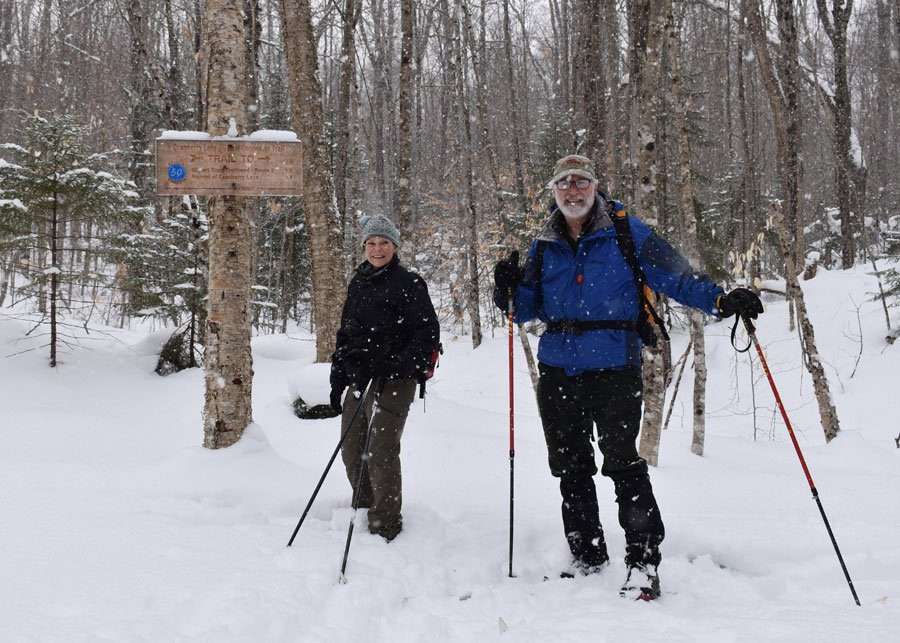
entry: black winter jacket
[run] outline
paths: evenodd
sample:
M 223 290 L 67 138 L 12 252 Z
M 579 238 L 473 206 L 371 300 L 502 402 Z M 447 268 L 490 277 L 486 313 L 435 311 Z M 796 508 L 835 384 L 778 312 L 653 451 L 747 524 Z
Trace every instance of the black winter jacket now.
M 360 265 L 350 283 L 337 336 L 336 349 L 332 357 L 331 381 L 332 387 L 341 389 L 352 383 L 362 384 L 371 378 L 402 379 L 421 379 L 429 365 L 432 352 L 439 344 L 439 324 L 424 281 L 420 276 L 403 268 L 396 255 L 389 264 L 377 270 L 367 261 Z

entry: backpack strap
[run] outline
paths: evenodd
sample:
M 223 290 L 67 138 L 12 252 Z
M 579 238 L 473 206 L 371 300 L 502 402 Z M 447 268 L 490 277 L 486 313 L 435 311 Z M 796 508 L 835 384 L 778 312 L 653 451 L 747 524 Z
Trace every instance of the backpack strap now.
M 627 264 L 631 268 L 637 289 L 640 307 L 653 321 L 660 331 L 664 339 L 668 341 L 670 339 L 662 320 L 650 301 L 646 292 L 648 288 L 646 277 L 638 261 L 627 213 L 624 209 L 613 211 L 613 207 L 610 203 L 610 209 L 608 213 L 613 223 L 615 229 L 617 244 Z M 639 323 L 641 314 L 639 312 Z
M 542 284 L 543 262 L 544 255 L 546 248 L 548 242 L 538 239 L 536 243 L 535 255 L 533 265 L 535 280 L 534 290 L 535 294 L 534 303 L 536 316 L 540 316 L 543 309 L 543 288 Z

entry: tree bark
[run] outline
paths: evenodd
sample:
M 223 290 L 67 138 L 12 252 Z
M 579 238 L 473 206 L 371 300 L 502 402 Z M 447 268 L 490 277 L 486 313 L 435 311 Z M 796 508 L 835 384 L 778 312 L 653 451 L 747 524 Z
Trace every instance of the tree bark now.
M 511 123 L 510 131 L 513 150 L 516 193 L 519 209 L 519 217 L 524 218 L 529 210 L 529 203 L 525 188 L 525 172 L 522 145 L 520 135 L 522 130 L 513 60 L 512 45 L 512 36 L 510 28 L 509 9 L 510 0 L 503 0 L 502 28 L 503 34 L 505 80 L 508 86 Z
M 680 13 L 677 28 L 669 29 L 669 57 L 672 70 L 672 92 L 675 102 L 675 118 L 678 135 L 678 170 L 679 197 L 683 234 L 683 248 L 691 265 L 698 269 L 703 269 L 700 249 L 695 203 L 695 193 L 693 165 L 692 134 L 688 117 L 691 110 L 691 100 L 687 90 L 683 70 L 683 52 L 681 35 L 684 15 Z M 703 313 L 692 308 L 689 314 L 691 343 L 694 355 L 693 417 L 691 452 L 700 456 L 704 454 L 705 438 L 705 416 L 706 370 Z
M 799 156 L 801 128 L 798 43 L 794 15 L 793 0 L 776 0 L 779 38 L 779 48 L 775 55 L 770 51 L 767 33 L 760 13 L 759 0 L 742 0 L 742 10 L 751 39 L 772 114 L 781 183 L 781 197 L 786 204 L 785 221 L 793 265 L 799 265 L 802 256 L 803 238 L 799 216 L 799 192 L 800 170 Z
M 847 69 L 847 30 L 854 0 L 832 0 L 832 8 L 830 17 L 826 0 L 816 0 L 819 18 L 832 45 L 833 51 L 833 71 L 835 80 L 833 132 L 833 146 L 835 193 L 838 203 L 841 231 L 841 243 L 842 265 L 845 270 L 853 266 L 855 258 L 855 234 L 857 230 L 854 220 L 854 214 L 851 210 L 851 194 L 852 186 L 849 178 L 851 173 L 850 144 L 852 107 Z
M 638 61 L 639 74 L 638 93 L 636 97 L 639 113 L 637 127 L 638 157 L 638 184 L 636 188 L 635 201 L 639 215 L 652 227 L 658 223 L 658 206 L 656 196 L 658 153 L 656 131 L 661 99 L 661 88 L 662 54 L 667 26 L 671 24 L 671 0 L 640 0 L 637 15 L 645 17 L 647 23 L 639 26 L 640 33 L 646 33 L 646 39 L 636 41 L 633 55 Z M 670 350 L 667 342 L 660 338 L 655 348 L 645 347 L 643 354 L 644 405 L 639 452 L 651 466 L 657 466 L 667 376 L 664 352 Z
M 251 229 L 248 199 L 244 197 L 225 196 L 209 200 L 209 277 L 205 369 L 204 446 L 211 449 L 227 447 L 239 440 L 244 430 L 252 421 L 252 368 L 250 314 L 250 287 L 252 283 L 252 259 L 254 239 Z M 207 129 L 211 135 L 221 136 L 235 126 L 239 135 L 246 133 L 248 101 L 249 97 L 245 31 L 242 0 L 207 0 L 205 17 L 207 74 Z
M 460 28 L 461 10 L 460 5 L 466 0 L 456 0 L 453 18 L 453 35 L 456 64 L 456 90 L 458 125 L 461 139 L 459 144 L 460 154 L 461 181 L 464 192 L 460 195 L 464 204 L 465 260 L 467 273 L 466 302 L 470 322 L 473 348 L 478 348 L 482 341 L 482 333 L 480 312 L 478 218 L 474 187 L 473 162 L 473 143 L 471 134 L 469 100 L 463 55 L 465 50 Z
M 412 142 L 411 121 L 413 117 L 412 102 L 414 86 L 413 51 L 414 25 L 413 19 L 414 7 L 414 0 L 401 0 L 401 41 L 398 109 L 399 113 L 398 129 L 396 206 L 398 214 L 398 223 L 401 234 L 410 242 L 413 238 L 412 219 L 413 215 L 412 192 Z M 467 137 L 469 124 L 466 119 Z M 456 45 L 461 50 L 461 42 Z M 462 95 L 458 98 L 462 101 Z
M 345 235 L 352 222 L 349 211 L 348 186 L 350 179 L 350 159 L 355 150 L 352 144 L 351 127 L 351 100 L 356 88 L 355 80 L 356 72 L 356 45 L 355 36 L 357 23 L 361 14 L 362 4 L 361 0 L 345 0 L 342 18 L 342 37 L 337 111 L 335 115 L 336 123 L 334 180 L 337 209 L 341 219 L 342 236 Z
M 494 215 L 500 225 L 502 242 L 509 247 L 512 243 L 511 236 L 512 231 L 510 223 L 503 210 L 502 189 L 499 176 L 497 153 L 490 131 L 485 81 L 486 73 L 484 68 L 485 62 L 484 58 L 480 55 L 482 48 L 477 45 L 474 37 L 472 22 L 467 0 L 461 3 L 463 21 L 462 26 L 464 38 L 468 49 L 474 76 L 476 109 L 480 131 L 480 147 L 487 158 L 488 166 L 492 184 L 490 190 L 494 197 Z M 480 185 L 485 186 L 486 182 L 483 178 L 477 180 Z
M 578 28 L 574 45 L 576 51 L 574 85 L 576 128 L 586 130 L 582 153 L 593 160 L 599 177 L 607 177 L 605 141 L 606 136 L 606 68 L 603 58 L 603 39 L 605 35 L 602 20 L 602 0 L 577 0 L 575 7 Z
M 781 205 L 776 202 L 770 206 L 771 218 L 775 224 L 779 243 L 786 268 L 786 282 L 795 304 L 800 330 L 804 363 L 812 378 L 820 415 L 820 419 L 826 441 L 829 442 L 836 437 L 840 430 L 838 418 L 831 396 L 827 378 L 819 356 L 813 326 L 806 309 L 804 296 L 797 278 L 798 271 L 790 251 L 789 237 Z
M 346 287 L 342 267 L 340 219 L 335 207 L 333 181 L 329 163 L 328 145 L 324 133 L 324 122 L 315 35 L 312 28 L 309 0 L 281 0 L 284 38 L 292 98 L 292 124 L 304 143 L 303 172 L 303 199 L 312 265 L 313 312 L 316 332 L 316 362 L 328 361 L 334 349 Z
M 152 121 L 152 111 L 151 62 L 147 48 L 147 28 L 143 0 L 129 0 L 126 8 L 130 37 L 130 68 L 127 92 L 130 106 L 129 127 L 131 154 L 129 161 L 129 174 L 143 198 L 149 197 L 149 142 L 150 132 L 154 125 Z

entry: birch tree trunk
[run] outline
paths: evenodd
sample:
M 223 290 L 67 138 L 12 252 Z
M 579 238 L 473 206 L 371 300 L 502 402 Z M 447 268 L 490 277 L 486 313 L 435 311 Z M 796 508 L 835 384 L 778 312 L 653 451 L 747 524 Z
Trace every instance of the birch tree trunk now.
M 129 175 L 143 197 L 147 197 L 149 186 L 149 155 L 148 151 L 150 131 L 154 125 L 151 121 L 152 111 L 150 60 L 146 45 L 147 39 L 147 28 L 143 0 L 129 0 L 126 9 L 127 18 L 130 34 L 130 69 L 127 92 L 130 106 L 129 125 L 131 156 L 129 160 Z
M 781 197 L 786 205 L 785 222 L 793 264 L 798 266 L 802 257 L 803 235 L 800 227 L 799 212 L 799 190 L 800 168 L 799 158 L 801 121 L 800 106 L 798 45 L 794 15 L 793 0 L 776 0 L 779 42 L 777 52 L 771 52 L 768 35 L 760 13 L 759 0 L 742 0 L 742 13 L 745 18 L 763 83 L 772 113 L 781 185 Z
M 414 0 L 401 0 L 401 37 L 398 109 L 399 113 L 398 127 L 397 166 L 397 181 L 396 202 L 400 232 L 409 241 L 413 240 L 412 172 L 412 142 L 411 121 L 413 117 L 412 102 L 414 86 L 413 51 L 414 25 L 413 17 L 414 9 Z M 467 129 L 467 137 L 469 124 L 467 119 L 465 124 Z M 462 48 L 461 43 L 457 43 L 458 48 Z M 460 95 L 459 100 L 464 100 Z
M 361 0 L 344 0 L 342 20 L 342 36 L 337 110 L 335 116 L 334 178 L 336 206 L 340 219 L 341 235 L 346 261 L 344 275 L 349 270 L 353 259 L 352 246 L 354 242 L 352 228 L 353 222 L 350 193 L 351 175 L 352 169 L 355 164 L 350 161 L 356 154 L 355 138 L 352 133 L 355 128 L 354 121 L 351 117 L 351 104 L 356 91 L 356 27 L 361 14 L 362 4 Z
M 209 276 L 205 368 L 204 446 L 211 449 L 227 447 L 239 440 L 244 430 L 252 421 L 251 393 L 253 372 L 250 339 L 250 287 L 252 283 L 252 256 L 254 239 L 251 229 L 248 198 L 226 196 L 209 199 Z M 207 0 L 206 9 L 207 109 L 207 129 L 211 135 L 223 135 L 233 126 L 240 135 L 246 133 L 248 91 L 247 82 L 250 72 L 247 68 L 246 43 L 242 0 Z
M 283 27 L 286 58 L 289 71 L 292 102 L 292 122 L 294 129 L 304 142 L 303 169 L 303 202 L 308 234 L 312 266 L 313 314 L 316 336 L 316 362 L 327 362 L 334 350 L 346 288 L 342 266 L 340 218 L 335 208 L 333 180 L 329 164 L 328 144 L 325 138 L 315 34 L 312 28 L 309 0 L 281 0 Z
M 640 62 L 640 81 L 636 98 L 639 112 L 637 127 L 638 157 L 638 183 L 635 196 L 638 213 L 651 227 L 658 223 L 658 205 L 656 195 L 658 147 L 656 137 L 656 125 L 661 102 L 660 89 L 662 62 L 662 53 L 667 25 L 671 22 L 671 0 L 641 0 L 635 4 L 648 5 L 638 9 L 638 15 L 646 16 L 646 38 L 642 43 L 638 42 L 633 54 Z M 642 421 L 639 453 L 652 467 L 657 465 L 663 413 L 666 377 L 663 351 L 669 350 L 668 343 L 660 337 L 656 348 L 646 347 L 643 352 L 644 411 Z
M 680 13 L 677 28 L 669 29 L 669 58 L 672 71 L 672 88 L 676 107 L 675 118 L 678 135 L 678 153 L 679 202 L 684 233 L 682 246 L 692 266 L 698 269 L 703 269 L 700 253 L 695 210 L 695 188 L 694 184 L 692 138 L 688 116 L 691 105 L 683 73 L 682 43 L 681 36 L 684 14 Z M 705 346 L 703 313 L 692 308 L 689 314 L 691 343 L 693 347 L 694 358 L 693 417 L 691 452 L 702 457 L 704 452 L 705 438 L 705 401 L 707 372 L 705 357 Z
M 812 378 L 822 426 L 826 441 L 829 442 L 836 437 L 840 430 L 838 417 L 832 400 L 826 375 L 820 359 L 813 327 L 806 308 L 804 296 L 797 279 L 798 270 L 791 253 L 790 239 L 781 205 L 775 201 L 770 207 L 771 217 L 775 225 L 779 243 L 785 263 L 787 284 L 795 304 L 801 336 L 804 364 Z
M 456 63 L 456 88 L 458 125 L 460 136 L 460 160 L 464 205 L 463 223 L 465 232 L 466 296 L 467 311 L 470 321 L 473 348 L 478 348 L 482 341 L 482 334 L 480 310 L 479 268 L 478 217 L 474 190 L 473 161 L 473 145 L 471 132 L 469 102 L 468 92 L 463 54 L 465 50 L 460 31 L 461 5 L 464 0 L 456 0 L 453 18 L 453 35 Z
M 854 234 L 856 230 L 851 209 L 850 156 L 851 113 L 852 108 L 847 69 L 847 30 L 854 0 L 832 0 L 831 17 L 829 13 L 826 0 L 816 0 L 819 18 L 832 45 L 833 51 L 833 68 L 835 81 L 834 104 L 833 114 L 834 118 L 833 145 L 835 193 L 838 202 L 841 232 L 842 268 L 847 269 L 852 267 L 855 259 L 855 243 Z

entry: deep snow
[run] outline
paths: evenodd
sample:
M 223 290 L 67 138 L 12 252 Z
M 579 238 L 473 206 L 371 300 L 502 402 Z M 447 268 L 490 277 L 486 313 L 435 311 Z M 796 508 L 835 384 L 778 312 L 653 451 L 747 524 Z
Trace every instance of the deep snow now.
M 367 533 L 362 510 L 350 553 L 347 585 L 337 583 L 350 512 L 349 487 L 338 459 L 293 547 L 284 546 L 338 438 L 338 419 L 301 421 L 292 415 L 291 401 L 300 390 L 311 403 L 327 400 L 327 365 L 312 365 L 313 342 L 304 334 L 254 337 L 254 420 L 237 446 L 214 452 L 201 448 L 202 371 L 157 377 L 152 370 L 165 333 L 138 330 L 94 332 L 50 370 L 44 348 L 0 360 L 0 574 L 0 641 L 48 641 L 586 641 L 893 641 L 900 622 L 900 473 L 896 446 L 900 345 L 886 347 L 883 310 L 865 294 L 876 289 L 874 279 L 863 270 L 826 272 L 804 285 L 843 431 L 826 447 L 808 375 L 800 363 L 797 336 L 787 330 L 785 303 L 769 299 L 758 332 L 863 605 L 855 606 L 760 367 L 754 359 L 757 435 L 754 441 L 750 366 L 729 345 L 730 324 L 707 326 L 709 378 L 706 454 L 700 458 L 689 453 L 692 370 L 687 370 L 652 478 L 666 525 L 661 600 L 647 604 L 620 599 L 623 541 L 609 480 L 597 476 L 601 513 L 614 562 L 602 575 L 567 581 L 556 577 L 567 561 L 556 485 L 546 469 L 546 450 L 521 351 L 517 344 L 515 579 L 507 578 L 508 494 L 506 343 L 501 330 L 474 352 L 467 337 L 442 336 L 446 350 L 425 405 L 415 402 L 403 440 L 405 531 L 391 544 Z M 0 319 L 0 355 L 16 354 L 45 339 L 21 339 L 30 326 L 3 310 Z M 862 326 L 863 352 L 855 377 L 850 378 L 859 351 L 857 305 Z M 687 338 L 675 332 L 673 354 L 681 355 Z

